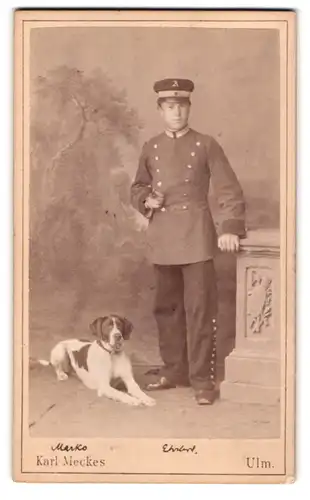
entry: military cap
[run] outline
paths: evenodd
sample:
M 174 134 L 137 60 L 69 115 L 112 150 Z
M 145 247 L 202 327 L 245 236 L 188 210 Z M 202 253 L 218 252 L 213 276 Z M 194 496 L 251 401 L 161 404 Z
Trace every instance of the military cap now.
M 173 79 L 169 78 L 170 79 L 165 79 L 155 82 L 154 86 L 154 90 L 157 94 L 159 99 L 170 98 L 190 98 L 191 93 L 194 89 L 194 83 L 190 80 L 177 78 Z

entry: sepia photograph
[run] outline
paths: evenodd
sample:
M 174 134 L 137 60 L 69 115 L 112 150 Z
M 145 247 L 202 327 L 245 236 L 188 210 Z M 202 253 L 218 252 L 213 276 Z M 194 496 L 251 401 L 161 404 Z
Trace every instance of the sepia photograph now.
M 14 430 L 15 478 L 26 481 L 147 481 L 230 482 L 293 482 L 294 472 L 294 273 L 294 13 L 284 12 L 16 11 L 15 24 L 15 336 L 14 346 L 15 402 Z

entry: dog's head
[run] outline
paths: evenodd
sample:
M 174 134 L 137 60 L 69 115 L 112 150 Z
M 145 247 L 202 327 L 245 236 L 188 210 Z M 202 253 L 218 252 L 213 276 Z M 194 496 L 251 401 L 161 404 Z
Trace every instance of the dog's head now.
M 93 334 L 100 340 L 104 342 L 109 344 L 115 351 L 121 351 L 123 347 L 124 340 L 128 340 L 132 331 L 133 327 L 132 323 L 126 318 L 118 315 L 113 314 L 108 316 L 100 317 L 94 320 L 90 325 L 90 329 Z

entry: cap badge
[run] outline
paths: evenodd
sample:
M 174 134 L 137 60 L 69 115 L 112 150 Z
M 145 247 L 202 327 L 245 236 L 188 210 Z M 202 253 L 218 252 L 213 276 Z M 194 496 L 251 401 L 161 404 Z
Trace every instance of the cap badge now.
M 179 87 L 178 81 L 176 80 L 174 80 L 172 84 L 172 87 Z

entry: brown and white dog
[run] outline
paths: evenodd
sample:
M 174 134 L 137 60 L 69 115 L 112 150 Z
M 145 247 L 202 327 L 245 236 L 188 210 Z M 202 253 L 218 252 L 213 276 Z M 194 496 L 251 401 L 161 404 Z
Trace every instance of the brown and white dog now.
M 134 406 L 140 405 L 153 406 L 156 402 L 142 391 L 134 379 L 130 360 L 124 351 L 124 341 L 129 339 L 133 326 L 126 318 L 116 315 L 112 315 L 98 318 L 90 324 L 91 331 L 96 338 L 93 342 L 74 339 L 70 339 L 59 342 L 52 350 L 50 356 L 50 361 L 39 360 L 40 364 L 53 366 L 59 381 L 67 380 L 69 372 L 73 369 L 82 382 L 89 388 L 97 391 L 98 396 L 105 396 L 116 401 L 125 403 Z M 127 388 L 128 394 L 111 387 L 111 381 L 116 378 L 121 379 Z

